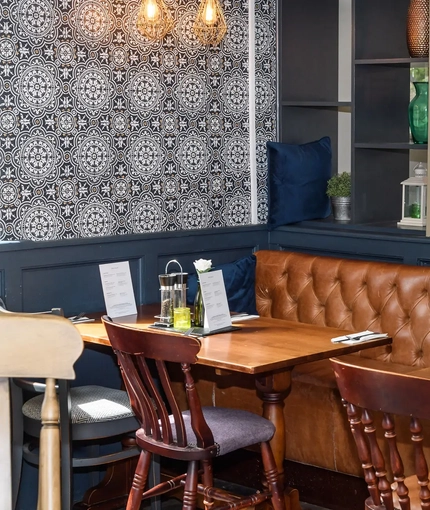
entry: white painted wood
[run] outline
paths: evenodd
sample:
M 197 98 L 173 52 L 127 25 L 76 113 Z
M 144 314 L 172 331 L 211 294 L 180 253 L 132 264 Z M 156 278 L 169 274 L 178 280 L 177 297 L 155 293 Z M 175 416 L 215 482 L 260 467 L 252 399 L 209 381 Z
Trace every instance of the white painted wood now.
M 0 510 L 11 510 L 11 452 L 9 392 L 8 377 L 40 377 L 47 378 L 47 388 L 42 409 L 42 427 L 40 447 L 40 458 L 38 510 L 61 510 L 60 461 L 59 409 L 55 389 L 55 378 L 75 379 L 73 365 L 83 351 L 83 341 L 77 328 L 67 319 L 52 315 L 40 315 L 11 313 L 0 309 L 0 475 Z
M 10 313 L 0 313 L 0 377 L 51 377 L 65 379 L 74 379 L 73 363 L 80 355 L 83 347 L 81 338 L 75 326 L 67 319 L 53 315 L 41 315 Z
M 257 225 L 258 221 L 257 179 L 256 148 L 256 129 L 255 106 L 255 4 L 251 0 L 248 4 L 248 14 L 249 52 L 248 64 L 249 86 L 249 155 L 250 171 L 251 193 L 251 223 Z
M 339 18 L 338 49 L 338 101 L 350 102 L 352 95 L 352 0 L 339 0 Z M 351 141 L 352 136 L 351 131 L 351 107 L 345 107 L 338 110 L 338 173 L 346 172 L 351 173 L 352 152 Z
M 9 402 L 9 383 L 8 379 L 4 377 L 0 377 L 0 461 L 0 508 L 6 510 L 11 509 L 12 505 L 11 472 L 11 436 L 10 425 Z
M 352 0 L 339 0 L 339 31 L 338 38 L 339 42 L 338 47 L 338 101 L 351 101 L 352 93 Z
M 352 148 L 351 143 L 351 123 L 352 119 L 351 114 L 351 108 L 339 108 L 338 113 L 338 173 L 346 172 L 351 173 L 351 152 Z
M 430 211 L 430 199 L 429 186 L 427 189 L 427 216 L 428 220 L 426 224 L 426 236 L 430 238 L 430 221 L 429 217 Z M 430 144 L 428 144 L 427 157 L 427 162 L 430 162 Z M 429 37 L 430 35 L 430 24 L 429 26 Z M 429 100 L 429 108 L 430 106 L 430 98 Z M 430 0 L 429 2 L 429 9 L 430 7 Z M 429 62 L 427 62 L 427 65 L 429 65 Z M 429 172 L 428 175 L 429 177 Z

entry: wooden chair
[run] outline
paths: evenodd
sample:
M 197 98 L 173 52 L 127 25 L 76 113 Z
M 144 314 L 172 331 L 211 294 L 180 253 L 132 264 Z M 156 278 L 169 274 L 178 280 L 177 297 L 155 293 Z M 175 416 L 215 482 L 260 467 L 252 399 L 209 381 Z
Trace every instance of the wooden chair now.
M 0 509 L 7 510 L 12 509 L 11 472 L 9 390 L 9 377 L 39 377 L 46 378 L 46 390 L 44 394 L 42 410 L 42 429 L 40 435 L 40 454 L 38 510 L 61 510 L 59 405 L 55 389 L 55 378 L 71 379 L 75 377 L 73 365 L 82 352 L 83 342 L 77 329 L 66 319 L 54 316 L 30 316 L 26 314 L 1 314 L 0 319 L 0 427 L 1 433 L 0 462 Z
M 73 470 L 107 465 L 120 468 L 120 464 L 139 454 L 139 450 L 133 441 L 128 440 L 128 445 L 118 451 L 102 453 L 98 444 L 106 439 L 119 443 L 120 439 L 134 433 L 138 423 L 131 408 L 127 393 L 122 390 L 93 385 L 70 387 L 68 380 L 62 379 L 55 384 L 59 397 L 61 429 L 61 466 L 62 506 L 63 510 L 70 510 L 73 505 Z M 13 509 L 16 505 L 21 478 L 21 471 L 23 459 L 34 465 L 39 465 L 39 443 L 41 436 L 42 403 L 44 398 L 45 384 L 20 377 L 10 378 L 11 408 L 13 428 L 12 437 L 12 493 Z M 106 486 L 111 476 L 112 470 L 99 485 L 88 490 L 82 503 L 83 508 L 115 509 L 123 507 L 130 483 L 126 476 L 122 477 L 123 487 L 113 487 L 112 493 Z M 47 312 L 32 314 L 19 314 L 8 311 L 0 302 L 0 316 L 41 317 L 58 314 L 57 309 Z M 92 443 L 87 454 L 73 455 L 73 444 L 87 444 Z M 23 402 L 23 391 L 37 394 Z M 24 442 L 24 432 L 29 440 Z M 66 321 L 76 330 L 70 321 Z M 26 341 L 31 342 L 29 335 Z
M 388 364 L 385 368 L 381 362 L 350 355 L 331 359 L 340 393 L 345 405 L 351 430 L 354 437 L 370 495 L 364 503 L 367 510 L 426 509 L 430 508 L 430 495 L 427 464 L 423 450 L 422 419 L 430 419 L 430 379 L 413 374 L 410 367 Z M 411 446 L 416 472 L 406 477 L 404 471 L 404 459 L 400 453 L 396 435 L 396 420 L 402 415 L 410 418 L 410 428 Z M 374 411 L 382 411 L 382 416 L 378 420 Z M 384 448 L 377 438 L 384 438 Z
M 196 362 L 201 343 L 197 338 L 161 333 L 147 329 L 143 330 L 114 323 L 106 315 L 103 319 L 109 339 L 118 359 L 125 385 L 133 408 L 141 426 L 136 433 L 137 444 L 142 448 L 126 510 L 138 510 L 142 500 L 183 487 L 183 509 L 192 510 L 196 507 L 197 494 L 203 495 L 205 507 L 209 509 L 217 501 L 221 501 L 221 505 L 216 510 L 233 508 L 237 510 L 249 506 L 253 506 L 270 499 L 274 510 L 285 510 L 283 489 L 269 442 L 276 430 L 271 422 L 255 414 L 239 410 L 214 407 L 202 407 L 191 373 L 191 366 Z M 241 497 L 213 487 L 212 458 L 254 444 L 260 444 L 267 488 L 250 496 Z M 186 461 L 188 466 L 186 473 L 145 491 L 151 458 L 153 454 L 168 458 Z M 181 411 L 173 393 L 166 363 L 181 364 L 189 409 Z

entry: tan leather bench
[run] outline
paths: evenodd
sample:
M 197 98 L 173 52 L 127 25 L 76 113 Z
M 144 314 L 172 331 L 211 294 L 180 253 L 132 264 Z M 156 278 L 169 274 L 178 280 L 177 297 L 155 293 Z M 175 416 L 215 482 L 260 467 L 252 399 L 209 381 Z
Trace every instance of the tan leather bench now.
M 367 330 L 386 332 L 393 338 L 392 345 L 363 351 L 359 355 L 379 360 L 384 363 L 402 364 L 422 368 L 430 365 L 430 268 L 372 261 L 350 260 L 282 251 L 258 251 L 257 255 L 256 278 L 256 297 L 257 309 L 260 315 L 359 331 Z M 293 371 L 293 385 L 285 409 L 287 441 L 285 458 L 300 462 L 350 474 L 362 475 L 362 471 L 331 367 L 327 360 L 298 366 Z M 406 427 L 398 431 L 399 435 L 407 433 Z
M 357 331 L 369 330 L 389 333 L 393 340 L 392 345 L 362 351 L 359 355 L 376 359 L 383 363 L 394 363 L 422 368 L 430 365 L 430 268 L 380 262 L 343 259 L 283 251 L 258 251 L 255 278 L 256 306 L 260 315 Z M 284 409 L 286 425 L 286 459 L 352 475 L 363 476 L 360 464 L 330 363 L 326 360 L 297 366 L 292 370 L 293 384 Z M 198 382 L 204 405 L 229 406 L 261 412 L 261 403 L 255 397 L 254 377 L 234 374 L 226 375 L 210 374 L 206 366 Z M 399 435 L 408 433 L 406 422 Z

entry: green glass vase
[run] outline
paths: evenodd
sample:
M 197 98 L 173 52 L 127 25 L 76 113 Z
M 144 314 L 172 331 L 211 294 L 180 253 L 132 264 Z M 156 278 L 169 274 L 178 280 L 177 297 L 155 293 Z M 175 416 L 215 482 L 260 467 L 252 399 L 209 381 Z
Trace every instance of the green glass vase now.
M 428 142 L 428 82 L 414 82 L 416 94 L 409 104 L 409 123 L 413 142 L 419 144 L 424 144 Z
M 204 327 L 204 323 L 205 309 L 203 300 L 203 296 L 201 290 L 200 281 L 197 285 L 197 290 L 194 302 L 194 325 L 200 327 Z

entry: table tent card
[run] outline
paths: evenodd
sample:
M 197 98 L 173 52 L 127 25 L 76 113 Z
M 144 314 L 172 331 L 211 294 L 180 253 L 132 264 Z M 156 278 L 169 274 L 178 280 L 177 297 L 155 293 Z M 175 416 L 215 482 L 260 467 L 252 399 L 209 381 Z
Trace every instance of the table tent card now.
M 116 263 L 104 264 L 99 265 L 101 278 L 107 315 L 112 318 L 122 317 L 132 315 L 137 315 L 137 308 L 132 283 L 129 262 L 125 261 Z
M 212 332 L 213 331 L 222 330 L 231 327 L 232 325 L 226 292 L 224 282 L 222 270 L 216 270 L 200 274 L 199 277 L 205 310 L 205 319 L 204 328 Z

